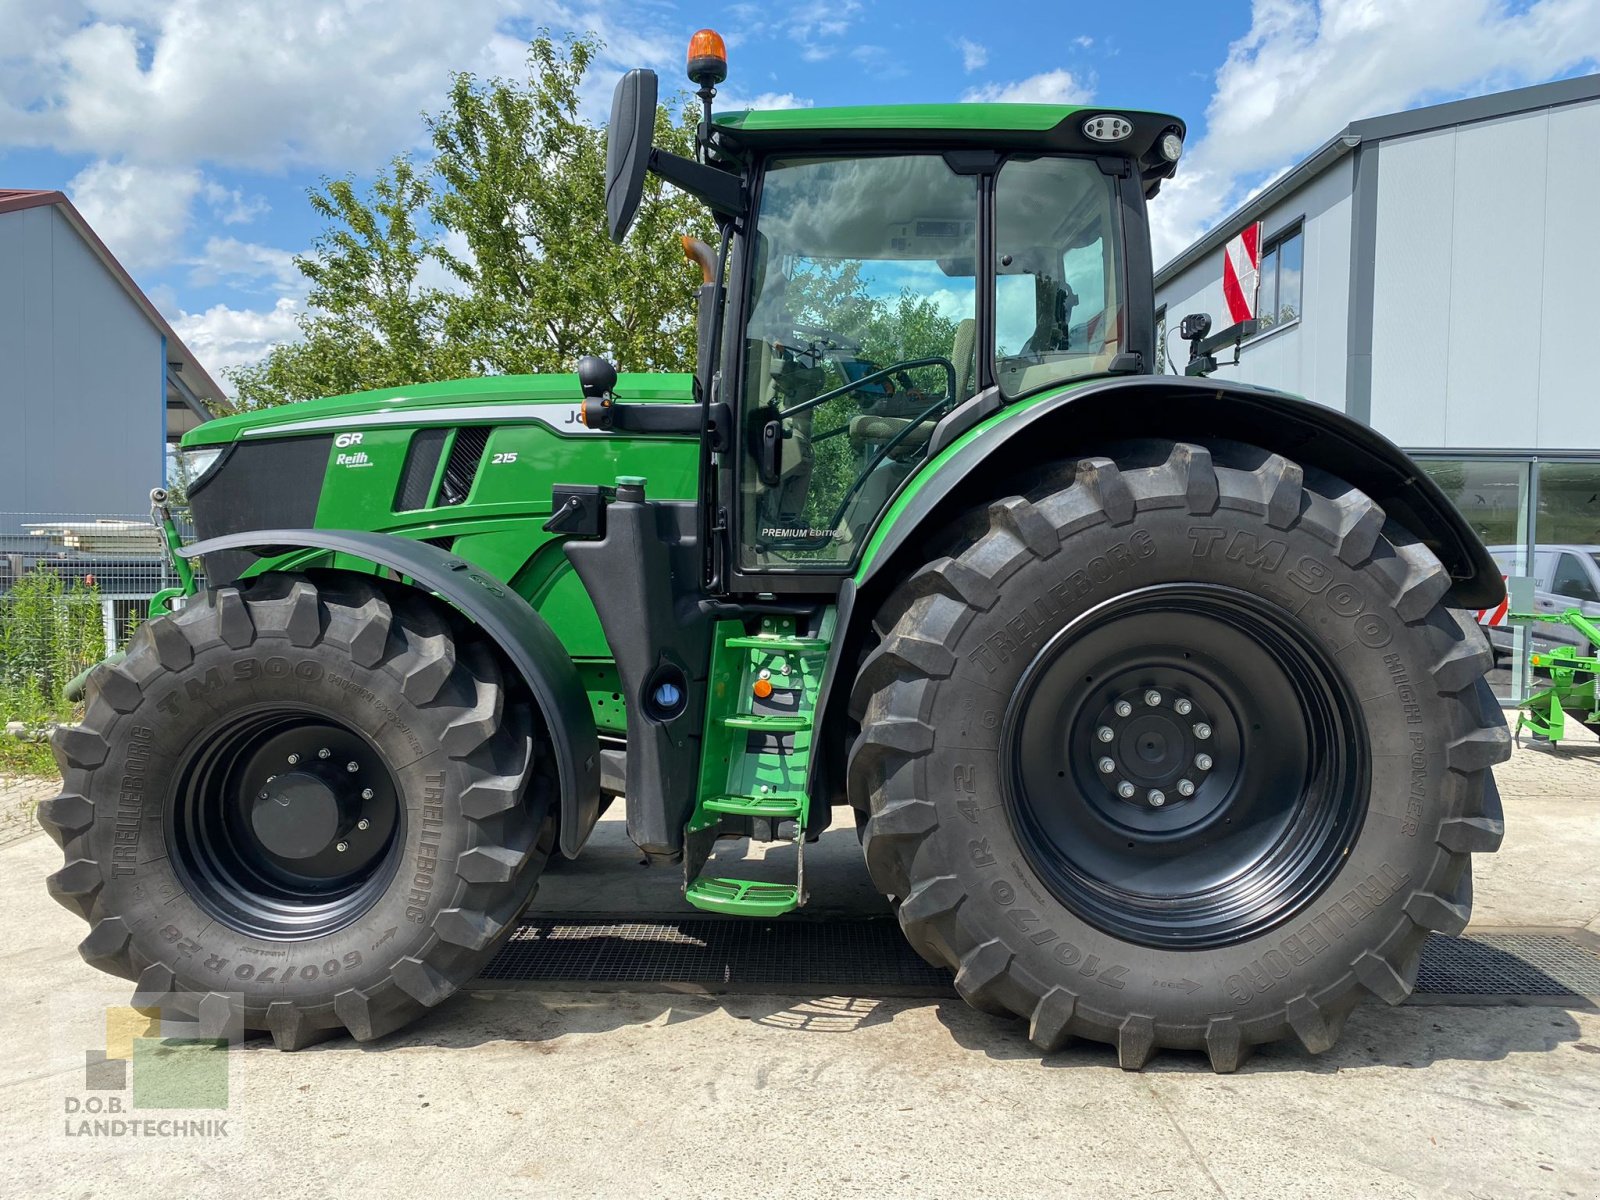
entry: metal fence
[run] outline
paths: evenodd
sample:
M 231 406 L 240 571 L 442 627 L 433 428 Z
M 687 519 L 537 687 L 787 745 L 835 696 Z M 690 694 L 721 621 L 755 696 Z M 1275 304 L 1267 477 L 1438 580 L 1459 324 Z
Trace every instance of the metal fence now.
M 32 574 L 45 573 L 60 581 L 59 603 L 70 607 L 91 603 L 97 608 L 106 653 L 122 647 L 134 627 L 147 617 L 152 596 L 179 583 L 164 551 L 162 538 L 148 514 L 90 514 L 0 513 L 0 619 L 13 610 L 13 591 Z M 187 540 L 193 536 L 180 518 L 180 530 Z M 75 612 L 70 615 L 81 625 L 83 614 Z

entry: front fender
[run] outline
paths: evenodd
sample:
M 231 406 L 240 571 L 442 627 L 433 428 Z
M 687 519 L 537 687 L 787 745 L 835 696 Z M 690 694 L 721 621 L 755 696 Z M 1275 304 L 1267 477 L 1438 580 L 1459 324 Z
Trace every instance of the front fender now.
M 558 772 L 561 803 L 561 850 L 568 858 L 576 856 L 599 817 L 599 750 L 597 734 L 585 689 L 573 662 L 547 622 L 516 593 L 459 557 L 428 543 L 392 535 L 324 529 L 275 529 L 228 534 L 190 545 L 177 552 L 187 559 L 237 549 L 263 558 L 296 549 L 311 549 L 348 554 L 407 577 L 423 589 L 439 595 L 472 619 L 501 649 L 525 681 L 547 725 Z

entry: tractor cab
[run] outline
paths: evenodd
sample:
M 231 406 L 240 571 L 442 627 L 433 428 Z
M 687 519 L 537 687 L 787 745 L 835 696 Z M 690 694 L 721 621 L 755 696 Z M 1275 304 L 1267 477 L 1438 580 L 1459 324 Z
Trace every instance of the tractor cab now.
M 708 537 L 709 575 L 726 592 L 770 588 L 772 575 L 834 577 L 854 567 L 885 510 L 934 452 L 1006 405 L 1083 378 L 1152 372 L 1154 335 L 1145 204 L 1181 156 L 1184 125 L 1169 115 L 1048 105 L 970 104 L 711 114 L 711 99 L 727 68 L 717 43 L 697 34 L 690 70 L 705 105 L 696 162 L 649 148 L 658 84 L 650 71 L 631 71 L 617 85 L 611 121 L 608 189 L 612 235 L 626 236 L 646 168 L 705 200 L 718 222 L 718 246 L 699 249 L 708 277 L 701 295 L 699 384 L 711 446 L 704 481 L 707 507 L 730 514 L 721 537 Z

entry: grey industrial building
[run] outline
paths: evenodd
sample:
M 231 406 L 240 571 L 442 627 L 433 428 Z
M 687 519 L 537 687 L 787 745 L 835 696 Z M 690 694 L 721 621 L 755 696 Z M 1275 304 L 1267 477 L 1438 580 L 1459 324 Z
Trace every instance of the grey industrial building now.
M 1600 362 L 1593 345 L 1600 329 L 1600 74 L 1353 122 L 1157 272 L 1156 299 L 1168 370 L 1182 373 L 1188 350 L 1176 332 L 1183 314 L 1208 312 L 1218 330 L 1230 323 L 1223 293 L 1224 244 L 1251 224 L 1260 221 L 1258 332 L 1243 341 L 1237 363 L 1219 374 L 1300 394 L 1368 423 L 1413 453 L 1466 513 L 1512 577 L 1531 577 L 1537 604 L 1547 610 L 1578 605 L 1600 613 Z M 1508 699 L 1527 690 L 1522 633 L 1507 628 L 1493 638 L 1510 655 L 1496 687 Z
M 135 515 L 147 510 L 149 489 L 165 478 L 167 445 L 208 416 L 205 401 L 223 395 L 219 387 L 66 197 L 59 191 L 0 190 L 0 383 L 0 535 L 11 549 L 24 527 L 94 515 Z

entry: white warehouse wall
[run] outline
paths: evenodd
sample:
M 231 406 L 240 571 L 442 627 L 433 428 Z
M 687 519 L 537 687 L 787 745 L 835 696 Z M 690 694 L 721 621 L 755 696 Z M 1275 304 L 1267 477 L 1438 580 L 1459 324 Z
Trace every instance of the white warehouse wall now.
M 1282 389 L 1341 410 L 1345 408 L 1350 262 L 1352 159 L 1347 154 L 1325 171 L 1266 211 L 1263 217 L 1265 240 L 1303 218 L 1305 259 L 1303 269 L 1302 318 L 1295 324 L 1274 329 L 1245 344 L 1239 367 L 1221 367 L 1217 377 Z M 1167 306 L 1169 369 L 1182 374 L 1189 348 L 1176 334 L 1181 317 L 1192 312 L 1210 313 L 1215 331 L 1228 325 L 1221 284 L 1223 253 L 1220 247 L 1157 290 L 1156 307 Z M 1159 196 L 1151 207 L 1158 210 Z
M 53 204 L 0 214 L 0 373 L 0 420 L 7 432 L 0 455 L 0 514 L 139 514 L 152 483 L 164 477 L 165 427 L 163 338 Z M 14 520 L 0 516 L 1 533 L 11 533 Z
M 1600 179 L 1600 101 L 1538 111 L 1385 141 L 1379 152 L 1372 389 L 1372 424 L 1399 443 L 1420 448 L 1568 448 L 1600 445 L 1591 345 L 1600 316 L 1593 283 L 1600 275 L 1600 234 L 1595 229 Z

